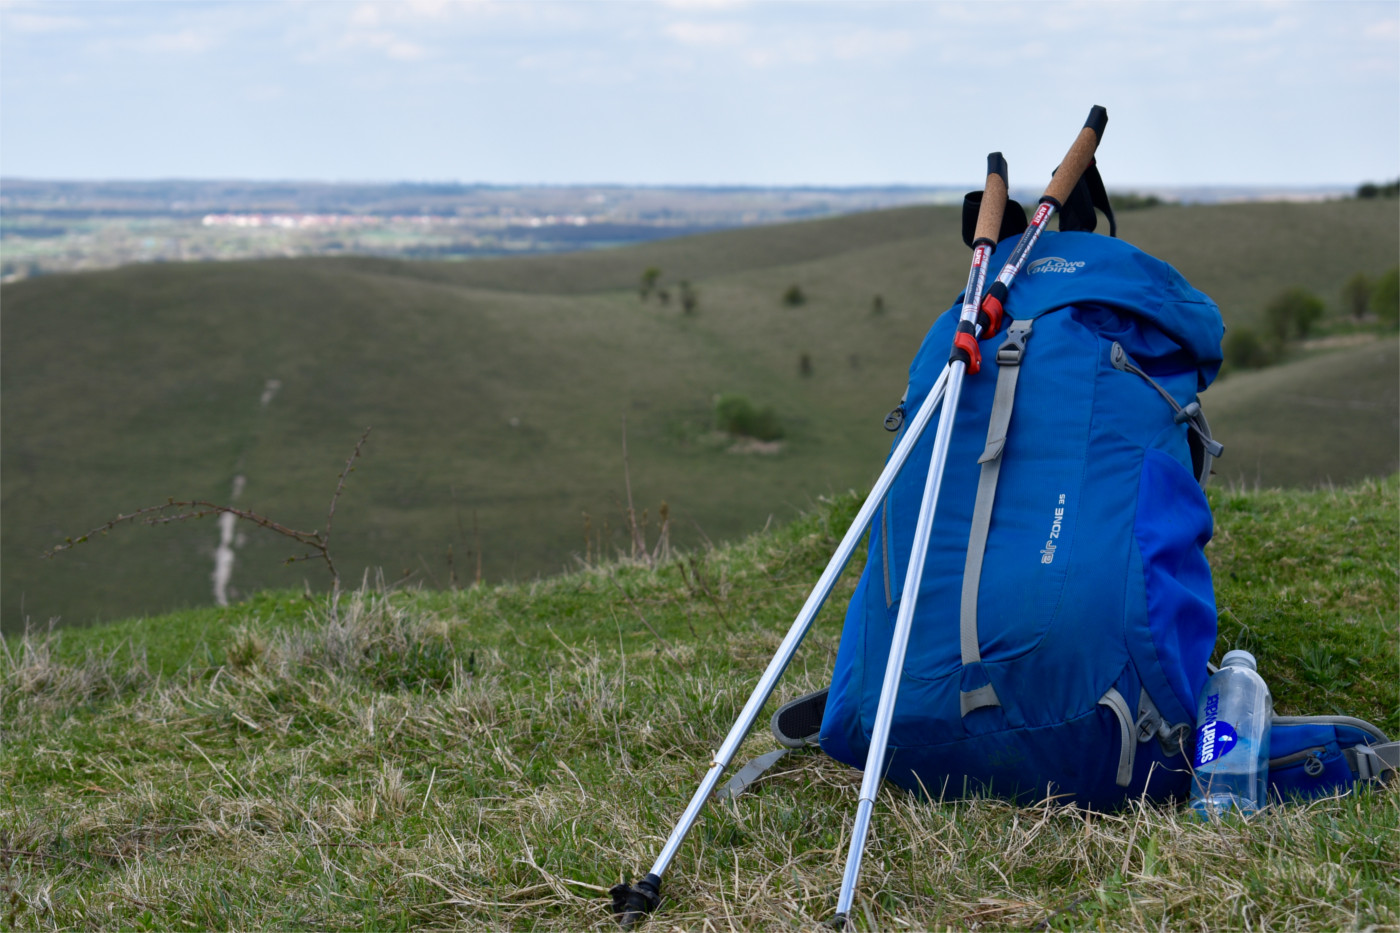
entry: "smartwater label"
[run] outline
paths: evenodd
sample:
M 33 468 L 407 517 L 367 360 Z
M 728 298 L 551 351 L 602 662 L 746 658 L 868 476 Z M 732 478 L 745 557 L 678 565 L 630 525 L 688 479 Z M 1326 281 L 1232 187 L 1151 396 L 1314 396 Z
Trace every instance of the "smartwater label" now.
M 1219 694 L 1212 694 L 1207 698 L 1205 706 L 1205 717 L 1197 732 L 1196 752 L 1194 765 L 1198 768 L 1215 762 L 1231 751 L 1237 745 L 1237 734 L 1235 729 L 1230 723 L 1218 720 Z

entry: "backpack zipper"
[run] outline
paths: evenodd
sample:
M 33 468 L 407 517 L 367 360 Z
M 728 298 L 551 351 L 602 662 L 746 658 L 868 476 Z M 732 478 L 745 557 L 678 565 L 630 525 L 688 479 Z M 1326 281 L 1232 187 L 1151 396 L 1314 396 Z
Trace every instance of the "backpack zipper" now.
M 1321 756 L 1326 750 L 1326 746 L 1316 746 L 1276 758 L 1271 758 L 1268 763 L 1269 770 L 1285 768 L 1303 762 L 1307 762 L 1304 769 L 1311 777 L 1320 774 L 1324 767 Z M 1311 761 L 1317 761 L 1315 766 Z

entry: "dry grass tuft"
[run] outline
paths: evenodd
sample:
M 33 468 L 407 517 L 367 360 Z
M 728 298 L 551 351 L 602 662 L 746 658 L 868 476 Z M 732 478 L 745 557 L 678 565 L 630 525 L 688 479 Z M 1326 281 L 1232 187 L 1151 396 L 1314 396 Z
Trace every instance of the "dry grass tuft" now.
M 776 535 L 650 568 L 620 563 L 532 585 L 435 594 L 355 592 L 332 618 L 322 611 L 276 623 L 250 612 L 209 646 L 207 663 L 152 677 L 139 647 L 66 656 L 58 633 L 11 640 L 0 655 L 0 920 L 18 929 L 118 928 L 611 929 L 606 888 L 646 871 L 750 689 L 843 522 L 827 511 Z M 1048 801 L 1022 807 L 995 800 L 940 801 L 883 791 L 857 901 L 857 925 L 869 929 L 1394 929 L 1400 922 L 1400 788 L 1274 809 L 1249 823 L 1198 825 L 1173 807 L 1137 806 L 1118 814 L 1092 815 Z M 664 904 L 651 929 L 809 928 L 831 916 L 860 776 L 813 750 L 787 758 L 739 800 L 707 807 L 664 881 Z M 1353 602 L 1361 592 L 1378 620 L 1394 606 L 1367 551 L 1303 588 L 1285 563 L 1248 579 L 1241 541 L 1270 541 L 1269 554 L 1291 557 L 1294 537 L 1363 539 L 1376 524 L 1331 516 L 1324 494 L 1292 506 L 1262 492 L 1219 503 L 1221 606 L 1276 630 L 1263 645 L 1281 697 L 1300 695 L 1308 669 L 1292 674 L 1285 609 L 1301 590 L 1313 615 L 1308 642 L 1346 651 L 1355 684 L 1381 684 L 1395 663 L 1394 641 Z M 837 626 L 823 625 L 785 676 L 778 701 L 826 684 Z M 1395 485 L 1342 497 L 1354 515 L 1365 497 L 1393 516 Z M 756 733 L 739 753 L 742 760 L 773 748 L 772 739 Z M 1393 694 L 1393 682 L 1354 694 L 1353 704 Z

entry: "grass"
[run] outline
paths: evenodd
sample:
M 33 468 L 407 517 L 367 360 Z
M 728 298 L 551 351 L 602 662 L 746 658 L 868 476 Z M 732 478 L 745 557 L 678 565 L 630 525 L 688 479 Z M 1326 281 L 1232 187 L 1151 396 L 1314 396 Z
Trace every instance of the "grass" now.
M 732 545 L 682 553 L 656 567 L 608 562 L 529 584 L 490 585 L 459 591 L 362 589 L 329 621 L 323 600 L 284 591 L 218 610 L 8 639 L 0 663 L 0 916 L 14 928 L 609 929 L 607 887 L 644 873 L 859 502 L 841 495 L 790 524 Z M 933 803 L 885 790 L 855 907 L 860 928 L 1099 929 L 1392 928 L 1400 923 L 1400 794 L 1395 787 L 1270 811 L 1246 824 L 1196 825 L 1174 807 L 1139 806 L 1113 816 L 987 800 Z M 1346 712 L 1400 733 L 1396 647 L 1399 478 L 1310 493 L 1212 489 L 1218 531 L 1209 548 L 1222 618 L 1219 651 L 1246 646 L 1256 653 L 1282 713 Z M 831 915 L 860 774 L 811 751 L 792 758 L 732 805 L 708 805 L 667 877 L 657 929 L 807 927 Z M 780 700 L 825 685 L 855 574 L 849 573 L 780 687 Z M 772 749 L 772 738 L 756 732 L 740 758 Z
M 1359 475 L 1387 475 L 1400 467 L 1400 394 L 1400 342 L 1392 331 L 1375 339 L 1317 355 L 1307 355 L 1255 373 L 1235 373 L 1213 385 L 1200 399 L 1216 437 L 1225 444 L 1225 455 L 1213 466 L 1218 476 L 1229 485 L 1311 485 L 1333 481 L 1345 482 Z
M 0 627 L 9 632 L 56 617 L 71 625 L 210 604 L 216 528 L 210 522 L 120 531 L 53 561 L 40 560 L 43 551 L 122 512 L 177 497 L 228 501 L 235 474 L 248 482 L 238 502 L 301 530 L 319 528 L 343 459 L 368 424 L 375 430 L 337 511 L 334 553 L 348 579 L 367 570 L 443 588 L 474 577 L 478 557 L 486 580 L 524 579 L 565 569 L 584 547 L 584 522 L 621 545 L 621 423 L 626 418 L 637 509 L 671 509 L 675 542 L 692 549 L 798 516 L 818 496 L 870 485 L 889 446 L 881 424 L 904 390 L 909 361 L 930 324 L 965 282 L 967 257 L 956 208 L 912 208 L 705 235 L 585 254 L 454 263 L 349 258 L 137 266 L 4 285 L 4 341 L 0 346 L 0 459 L 5 533 L 0 546 Z M 1220 302 L 1229 323 L 1251 323 L 1277 290 L 1298 283 L 1328 298 L 1357 270 L 1373 276 L 1394 263 L 1400 232 L 1391 201 L 1153 208 L 1124 215 L 1123 236 L 1175 264 Z M 1286 482 L 1350 481 L 1394 454 L 1394 433 L 1370 430 L 1369 413 L 1344 409 L 1327 415 L 1376 457 L 1334 443 L 1318 444 Z M 738 455 L 710 441 L 715 396 L 732 391 L 774 410 L 786 433 L 778 453 Z M 325 585 L 319 569 L 281 565 L 294 552 L 278 539 L 253 531 L 239 550 L 231 585 L 238 592 Z M 695 316 L 637 299 L 637 278 L 649 265 L 663 269 L 661 285 L 691 280 L 702 296 Z M 1240 456 L 1246 476 L 1274 485 L 1271 459 Z M 809 299 L 801 307 L 784 307 L 781 294 L 795 283 Z M 258 402 L 270 378 L 282 387 L 267 407 Z M 1289 419 L 1269 417 L 1270 430 L 1288 434 Z M 884 313 L 870 312 L 875 294 L 884 296 Z

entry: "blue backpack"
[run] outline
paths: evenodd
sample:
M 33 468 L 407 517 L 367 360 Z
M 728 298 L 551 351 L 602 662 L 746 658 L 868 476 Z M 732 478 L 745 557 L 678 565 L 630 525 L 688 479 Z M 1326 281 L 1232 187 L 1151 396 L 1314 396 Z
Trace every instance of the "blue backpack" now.
M 1219 371 L 1223 325 L 1217 306 L 1167 265 L 1123 241 L 1084 232 L 1046 233 L 1006 303 L 1011 325 L 981 345 L 984 368 L 964 381 L 890 738 L 889 781 L 936 796 L 986 793 L 1036 800 L 1050 793 L 1090 808 L 1112 808 L 1133 797 L 1163 798 L 1184 793 L 1190 780 L 1179 749 L 1193 728 L 1195 705 L 1217 635 L 1211 572 L 1203 552 L 1213 523 L 1201 485 L 1216 452 L 1195 398 Z M 868 560 L 848 611 L 820 731 L 820 747 L 837 760 L 864 767 L 932 444 L 930 430 L 915 449 L 872 521 Z M 962 297 L 933 326 L 911 366 L 907 403 L 921 405 L 945 364 Z M 987 274 L 994 276 L 1014 244 L 1003 241 Z
M 1223 325 L 1216 305 L 1166 264 L 1119 240 L 1075 231 L 1043 234 L 1033 259 L 1011 289 L 1004 332 L 981 342 L 983 369 L 963 386 L 891 731 L 888 779 L 910 790 L 944 798 L 989 793 L 1021 800 L 1057 799 L 1106 810 L 1132 799 L 1162 800 L 1187 794 L 1196 706 L 1216 640 L 1216 610 L 1205 548 L 1213 523 L 1203 491 L 1213 458 L 1220 454 L 1196 398 L 1218 372 Z M 931 452 L 932 430 L 924 433 L 872 519 L 867 562 L 849 606 L 830 687 L 786 703 L 772 717 L 772 732 L 784 748 L 750 761 L 720 793 L 736 797 L 790 751 L 816 744 L 836 760 L 864 768 Z M 1281 801 L 1335 794 L 1400 771 L 1400 747 L 1373 725 L 1345 716 L 1275 717 L 1271 730 L 1270 794 Z M 927 335 L 912 365 L 905 403 L 917 410 L 942 370 L 961 308 L 961 295 Z M 1009 254 L 1014 228 L 990 263 L 989 281 Z

